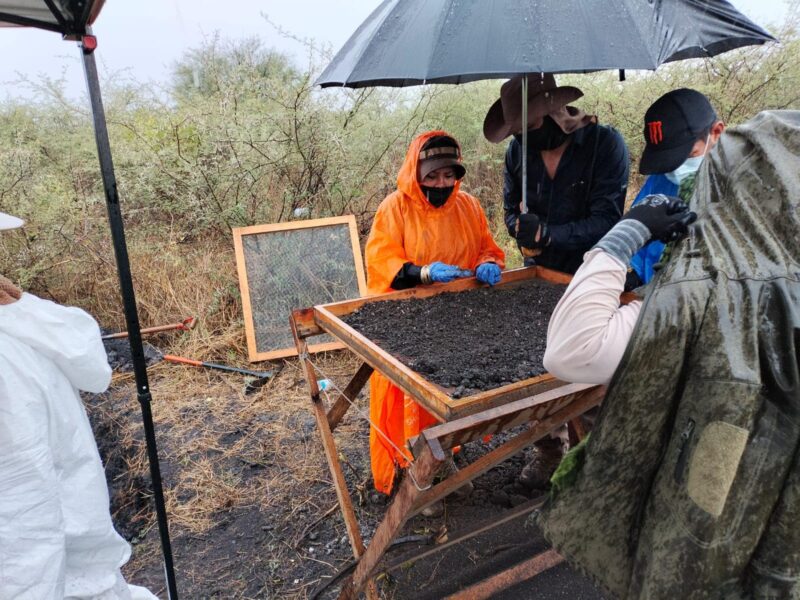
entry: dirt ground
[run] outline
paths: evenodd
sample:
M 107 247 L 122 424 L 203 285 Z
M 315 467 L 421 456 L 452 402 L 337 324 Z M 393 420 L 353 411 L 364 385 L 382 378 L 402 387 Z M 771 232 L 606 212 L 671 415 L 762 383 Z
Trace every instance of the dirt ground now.
M 244 380 L 235 375 L 158 362 L 149 367 L 154 413 L 179 591 L 182 598 L 306 598 L 351 560 L 350 549 L 314 421 L 308 408 L 305 383 L 296 360 L 288 360 L 278 377 L 252 395 L 243 394 Z M 149 478 L 140 413 L 131 372 L 116 372 L 110 392 L 85 398 L 108 476 L 116 527 L 133 546 L 133 556 L 123 571 L 130 582 L 144 585 L 166 599 L 159 538 L 149 494 Z M 459 588 L 545 547 L 536 529 L 520 520 L 436 555 L 429 560 L 380 578 L 382 592 L 386 598 L 434 598 Z M 414 518 L 403 533 L 428 542 L 472 522 L 490 517 L 530 499 L 532 494 L 515 480 L 525 459 L 520 454 L 476 480 L 476 490 L 470 498 L 460 502 L 448 501 L 442 518 Z M 373 491 L 368 460 L 368 424 L 352 407 L 335 434 L 364 538 L 370 539 L 387 506 L 386 497 Z M 560 565 L 534 586 L 525 585 L 498 597 L 519 598 L 602 598 L 589 582 Z M 359 365 L 347 352 L 337 352 L 314 357 L 323 374 L 342 387 Z M 497 437 L 489 444 L 467 445 L 456 461 L 471 461 L 502 441 Z M 424 542 L 402 546 L 394 555 L 424 547 Z M 357 402 L 360 412 L 369 409 L 364 393 Z M 334 597 L 335 586 L 319 597 Z
M 401 360 L 409 367 L 449 390 L 451 397 L 459 398 L 542 374 L 546 371 L 542 364 L 550 316 L 566 287 L 533 279 L 495 289 L 481 288 L 459 293 L 448 293 L 420 299 L 370 303 L 344 318 L 347 323 Z

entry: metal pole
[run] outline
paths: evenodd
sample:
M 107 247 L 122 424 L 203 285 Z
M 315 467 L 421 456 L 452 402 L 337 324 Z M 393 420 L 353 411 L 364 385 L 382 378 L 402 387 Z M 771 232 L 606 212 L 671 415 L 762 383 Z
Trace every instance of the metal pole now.
M 528 212 L 527 199 L 527 165 L 528 161 L 527 157 L 528 121 L 528 75 L 524 74 L 522 81 L 522 109 L 521 113 L 522 121 L 522 189 L 521 214 L 525 214 Z
M 169 598 L 173 600 L 178 599 L 171 546 L 151 408 L 151 399 L 130 267 L 108 134 L 93 51 L 96 45 L 96 39 L 89 34 L 80 43 L 89 97 L 91 104 L 96 142 L 106 199 L 110 227 L 119 276 L 120 285 L 132 356 L 138 399 L 141 407 L 157 518 L 164 560 L 164 567 Z

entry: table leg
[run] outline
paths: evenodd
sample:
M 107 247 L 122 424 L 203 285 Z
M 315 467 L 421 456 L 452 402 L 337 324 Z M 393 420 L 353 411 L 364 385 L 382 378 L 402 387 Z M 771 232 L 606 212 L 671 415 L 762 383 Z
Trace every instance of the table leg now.
M 351 401 L 355 401 L 358 394 L 366 383 L 373 372 L 373 367 L 366 363 L 362 364 L 345 389 L 339 396 L 327 413 L 327 419 L 331 430 L 335 429 L 351 405 Z
M 446 457 L 437 442 L 429 442 L 421 436 L 417 443 L 424 447 L 416 448 L 414 454 L 417 457 L 410 467 L 399 487 L 394 499 L 377 529 L 371 542 L 361 557 L 352 577 L 345 584 L 340 593 L 339 599 L 354 600 L 376 568 L 388 547 L 411 516 L 416 499 L 430 484 Z
M 342 468 L 338 456 L 335 441 L 329 423 L 325 407 L 320 396 L 320 392 L 317 382 L 317 374 L 309 358 L 307 342 L 298 333 L 295 320 L 293 317 L 290 321 L 298 353 L 298 357 L 303 368 L 309 391 L 312 407 L 329 467 L 348 536 L 354 556 L 357 559 L 364 553 L 365 549 L 357 520 Z M 374 581 L 369 580 L 365 582 L 367 589 L 367 595 L 370 600 L 377 600 L 379 596 Z

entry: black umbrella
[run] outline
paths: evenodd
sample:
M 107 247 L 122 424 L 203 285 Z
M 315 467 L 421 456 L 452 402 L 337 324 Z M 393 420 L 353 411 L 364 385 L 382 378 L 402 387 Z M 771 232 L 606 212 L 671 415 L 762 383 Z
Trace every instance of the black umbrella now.
M 712 56 L 743 46 L 775 41 L 771 35 L 749 20 L 725 0 L 384 0 L 343 46 L 315 83 L 323 87 L 409 86 L 430 83 L 461 83 L 533 73 L 581 73 L 612 69 L 655 69 L 664 62 Z M 527 163 L 523 160 L 521 213 L 527 212 Z M 522 79 L 522 122 L 527 122 L 527 78 Z M 527 147 L 527 129 L 522 131 L 523 155 Z
M 89 27 L 102 8 L 104 0 L 0 0 L 0 25 L 30 26 L 59 33 L 66 39 L 78 41 L 82 56 L 94 123 L 95 134 L 114 250 L 118 268 L 121 291 L 138 394 L 143 420 L 157 517 L 164 559 L 164 565 L 169 597 L 173 600 L 178 598 L 158 457 L 151 407 L 151 397 L 137 311 L 116 181 L 94 55 L 97 42 Z
M 428 83 L 463 83 L 476 80 L 511 77 L 518 74 L 548 72 L 557 73 L 588 72 L 611 69 L 654 69 L 666 62 L 690 58 L 709 57 L 743 46 L 775 41 L 773 37 L 723 0 L 385 0 L 364 22 L 340 50 L 316 82 L 323 87 L 407 86 Z

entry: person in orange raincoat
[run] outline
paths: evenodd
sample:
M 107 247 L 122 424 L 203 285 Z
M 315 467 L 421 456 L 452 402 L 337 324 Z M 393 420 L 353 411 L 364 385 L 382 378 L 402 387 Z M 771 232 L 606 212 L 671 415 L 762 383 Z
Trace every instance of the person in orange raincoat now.
M 499 282 L 504 264 L 504 253 L 491 236 L 486 217 L 478 199 L 459 189 L 464 172 L 460 147 L 456 140 L 443 131 L 431 131 L 420 135 L 412 141 L 397 179 L 397 190 L 384 199 L 376 213 L 365 251 L 369 294 L 376 294 L 470 276 L 490 285 Z M 374 373 L 370 382 L 370 413 L 373 426 L 370 433 L 371 466 L 376 490 L 391 494 L 397 466 L 406 467 L 410 458 L 405 442 L 438 420 L 381 375 Z

